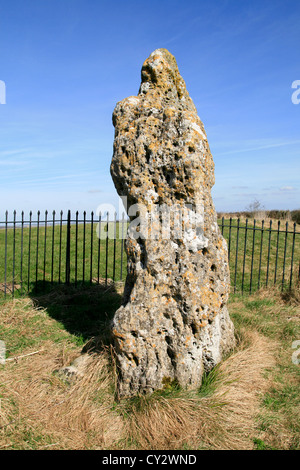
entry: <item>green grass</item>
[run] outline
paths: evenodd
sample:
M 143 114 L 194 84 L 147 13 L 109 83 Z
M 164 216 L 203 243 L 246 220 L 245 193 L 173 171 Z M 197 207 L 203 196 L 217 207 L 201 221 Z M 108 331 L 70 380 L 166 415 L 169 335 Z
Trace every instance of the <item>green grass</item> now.
M 47 286 L 56 283 L 65 283 L 66 279 L 67 249 L 66 250 L 67 228 L 65 224 L 60 225 L 58 221 L 53 225 L 51 219 L 46 226 L 41 223 L 39 227 L 25 225 L 22 231 L 20 227 L 0 230 L 0 296 L 11 293 L 16 295 L 40 289 L 44 291 Z M 233 219 L 231 230 L 228 219 L 224 220 L 223 235 L 227 242 L 230 253 L 229 260 L 232 290 L 238 292 L 255 292 L 258 288 L 276 284 L 286 289 L 290 284 L 292 255 L 293 255 L 292 278 L 294 283 L 298 277 L 300 250 L 300 233 L 285 233 L 285 227 L 281 227 L 280 232 L 269 232 L 269 224 L 265 224 L 264 231 L 257 230 L 253 241 L 253 221 L 248 221 L 247 231 L 242 220 L 237 231 L 237 221 Z M 127 262 L 124 242 L 121 238 L 122 224 L 117 223 L 115 229 L 113 221 L 110 225 L 110 230 L 116 230 L 116 239 L 99 240 L 96 231 L 97 223 L 78 224 L 77 229 L 75 224 L 71 225 L 70 241 L 70 283 L 89 284 L 109 278 L 117 281 L 125 279 Z M 261 222 L 257 222 L 256 227 L 262 228 Z M 273 229 L 277 229 L 277 225 L 273 223 Z M 102 228 L 107 225 L 103 221 Z M 291 223 L 288 230 L 292 231 Z M 126 228 L 124 223 L 124 234 Z
M 277 366 L 273 373 L 273 385 L 261 400 L 261 413 L 257 421 L 258 437 L 255 442 L 257 450 L 280 449 L 283 445 L 283 439 L 288 449 L 299 449 L 300 443 L 300 412 L 299 397 L 300 375 L 300 364 L 293 364 L 292 357 L 293 351 L 292 346 L 294 341 L 300 338 L 300 309 L 299 286 L 294 290 L 298 292 L 296 301 L 292 291 L 290 298 L 277 290 L 262 290 L 258 294 L 243 298 L 239 295 L 232 295 L 229 307 L 237 335 L 245 328 L 262 333 L 266 337 L 277 343 Z

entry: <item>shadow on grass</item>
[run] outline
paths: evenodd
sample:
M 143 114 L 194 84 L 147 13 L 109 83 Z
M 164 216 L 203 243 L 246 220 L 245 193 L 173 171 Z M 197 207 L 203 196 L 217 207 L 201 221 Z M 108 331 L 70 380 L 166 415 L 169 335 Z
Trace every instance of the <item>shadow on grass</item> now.
M 32 299 L 36 307 L 40 307 L 45 309 L 50 317 L 61 323 L 66 330 L 71 334 L 77 337 L 78 343 L 84 345 L 89 344 L 89 348 L 93 348 L 93 344 L 94 338 L 98 338 L 102 344 L 110 344 L 110 324 L 115 312 L 121 304 L 122 296 L 115 285 L 86 284 L 81 286 L 54 284 L 41 282 L 36 285 L 34 291 L 28 294 Z

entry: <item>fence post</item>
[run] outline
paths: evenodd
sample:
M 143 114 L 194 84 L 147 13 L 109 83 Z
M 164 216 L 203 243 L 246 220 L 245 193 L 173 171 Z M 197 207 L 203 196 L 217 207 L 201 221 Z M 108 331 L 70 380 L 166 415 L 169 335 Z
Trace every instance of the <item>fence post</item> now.
M 105 274 L 105 286 L 107 286 L 108 276 L 108 245 L 109 227 L 109 212 L 107 212 L 107 225 L 106 242 L 106 257 Z
M 71 212 L 72 211 L 68 210 L 67 221 L 67 230 L 66 249 L 66 271 L 65 282 L 68 286 L 70 282 L 70 250 L 71 244 L 70 246 L 71 230 Z
M 4 291 L 4 295 L 6 299 L 7 291 L 7 259 L 8 241 L 8 211 L 6 211 L 5 214 L 5 278 Z M 300 273 L 300 270 L 299 271 Z
M 92 210 L 91 215 L 91 244 L 90 261 L 90 284 L 92 284 L 93 280 L 93 241 L 94 223 L 94 213 Z
M 32 221 L 32 211 L 30 211 L 29 214 L 29 233 L 28 238 L 29 236 L 28 245 L 28 276 L 27 289 L 29 293 L 30 287 L 30 271 L 31 263 L 30 265 L 31 247 L 31 239 Z
M 24 228 L 24 211 L 22 211 L 21 216 L 21 247 L 20 266 L 20 277 L 21 291 L 21 295 L 23 292 L 23 246 Z
M 40 211 L 38 211 L 37 214 L 37 231 L 36 240 L 37 244 L 36 251 L 36 271 L 35 288 L 37 292 L 38 286 L 38 274 L 39 256 L 39 234 L 40 216 Z
M 246 258 L 247 240 L 247 235 L 248 223 L 248 219 L 246 219 L 245 230 L 244 247 L 243 263 L 242 280 L 242 294 L 243 296 L 244 285 L 245 267 Z
M 114 220 L 114 242 L 113 259 L 113 282 L 115 282 L 115 278 L 116 264 L 116 234 L 117 218 L 117 214 L 115 211 Z
M 61 272 L 62 254 L 62 226 L 63 212 L 61 209 L 60 216 L 60 228 L 59 245 L 59 277 L 58 281 L 60 285 L 61 282 Z
M 236 287 L 237 273 L 238 255 L 239 237 L 240 220 L 238 217 L 237 224 L 237 231 L 236 248 L 235 265 L 234 282 L 234 294 L 236 291 Z
M 75 235 L 75 287 L 77 286 L 77 282 L 78 264 L 78 223 L 79 213 L 80 212 L 76 211 L 76 218 Z
M 269 232 L 268 249 L 267 263 L 266 280 L 266 288 L 268 285 L 269 270 L 270 256 L 271 238 L 272 230 L 272 220 L 270 220 Z
M 263 244 L 264 225 L 264 220 L 262 220 L 261 227 L 261 233 L 260 250 L 259 263 L 258 280 L 258 289 L 260 289 L 260 285 L 261 269 L 262 256 Z
M 14 298 L 15 282 L 15 262 L 16 244 L 16 210 L 14 210 L 13 215 L 13 264 L 12 283 L 12 295 Z
M 56 213 L 57 212 L 53 211 L 52 226 L 52 249 L 51 266 L 51 283 L 53 286 L 54 276 L 54 272 L 53 274 L 54 268 L 54 259 L 55 241 L 55 217 Z
M 46 279 L 46 269 L 47 251 L 47 230 L 48 216 L 48 212 L 46 209 L 45 214 L 45 228 L 44 245 L 44 260 L 43 277 L 43 283 L 45 287 Z
M 294 224 L 293 235 L 292 248 L 291 259 L 290 276 L 289 288 L 291 291 L 292 286 L 293 268 L 294 251 L 295 243 L 296 225 L 296 221 Z
M 255 243 L 255 239 L 256 223 L 256 219 L 254 219 L 253 228 L 253 234 L 252 251 L 251 264 L 250 281 L 250 287 L 249 291 L 251 295 L 252 292 L 252 283 L 253 271 L 254 257 Z
M 280 228 L 280 220 L 278 221 L 277 238 L 276 250 L 275 267 L 274 282 L 274 286 L 276 284 L 277 272 L 278 253 L 279 244 Z
M 229 227 L 229 232 L 228 249 L 228 262 L 230 266 L 230 259 L 231 243 L 231 233 L 232 223 L 232 219 L 230 216 Z
M 122 226 L 121 243 L 121 262 L 120 275 L 120 279 L 122 282 L 123 265 L 123 259 L 124 241 L 124 211 L 122 214 Z
M 282 280 L 282 286 L 281 288 L 283 291 L 285 279 L 285 273 L 286 255 L 287 246 L 288 228 L 288 222 L 286 222 L 285 240 L 284 249 L 283 269 Z

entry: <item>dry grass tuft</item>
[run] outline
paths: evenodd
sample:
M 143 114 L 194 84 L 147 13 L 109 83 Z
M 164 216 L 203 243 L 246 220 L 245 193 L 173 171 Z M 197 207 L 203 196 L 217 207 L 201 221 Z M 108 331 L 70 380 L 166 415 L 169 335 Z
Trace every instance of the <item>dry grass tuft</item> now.
M 258 333 L 245 334 L 244 343 L 239 345 L 239 349 L 219 366 L 214 392 L 208 397 L 200 397 L 195 393 L 188 393 L 186 398 L 183 393 L 178 397 L 159 398 L 149 402 L 147 406 L 141 411 L 134 409 L 129 419 L 127 432 L 138 446 L 144 449 L 176 449 L 185 447 L 190 448 L 229 449 L 252 449 L 255 432 L 255 419 L 258 414 L 261 397 L 270 386 L 270 382 L 265 375 L 265 370 L 275 366 L 274 353 L 275 346 Z
M 261 288 L 260 290 L 255 293 L 256 297 L 261 299 L 268 298 L 272 299 L 273 301 L 275 298 L 278 303 L 282 305 L 296 306 L 294 307 L 300 306 L 300 280 L 290 289 L 282 291 L 280 286 L 274 286 L 265 288 Z
M 17 416 L 14 420 L 10 409 L 6 409 L 6 417 L 1 415 L 2 421 L 5 425 L 11 421 L 10 432 L 11 444 L 24 448 L 24 424 L 34 431 L 32 438 L 34 442 L 34 447 L 43 448 L 49 441 L 54 448 L 65 449 L 87 449 L 91 448 L 100 449 L 108 448 L 117 441 L 116 436 L 122 437 L 123 422 L 120 416 L 113 411 L 114 397 L 111 385 L 113 381 L 112 372 L 110 366 L 109 351 L 104 351 L 100 354 L 91 356 L 84 376 L 79 378 L 71 384 L 65 383 L 55 375 L 54 371 L 63 366 L 70 363 L 79 353 L 66 354 L 53 348 L 53 344 L 49 344 L 47 352 L 30 359 L 25 359 L 14 365 L 9 378 L 5 382 L 5 389 L 7 394 L 17 405 Z M 32 441 L 27 446 L 32 447 Z

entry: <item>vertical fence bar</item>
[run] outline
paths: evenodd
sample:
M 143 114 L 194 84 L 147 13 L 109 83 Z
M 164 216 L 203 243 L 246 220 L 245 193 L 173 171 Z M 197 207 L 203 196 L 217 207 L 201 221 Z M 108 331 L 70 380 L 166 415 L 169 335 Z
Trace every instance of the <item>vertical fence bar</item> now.
M 291 291 L 292 286 L 293 268 L 294 251 L 295 243 L 296 227 L 296 223 L 295 221 L 293 228 L 294 226 L 293 233 L 292 247 L 291 256 L 291 262 L 290 275 L 289 288 Z
M 16 212 L 14 209 L 13 216 L 13 262 L 12 281 L 12 296 L 14 297 L 15 276 L 15 255 L 16 237 Z
M 224 216 L 222 217 L 221 228 L 221 233 L 223 237 L 224 227 Z
M 20 265 L 20 277 L 21 291 L 21 295 L 23 292 L 23 245 L 24 227 L 24 211 L 22 211 L 21 216 L 21 246 Z
M 44 262 L 43 283 L 45 287 L 46 277 L 46 268 L 47 250 L 47 220 L 48 212 L 46 209 L 45 214 L 45 229 L 44 246 Z
M 113 257 L 113 282 L 115 282 L 115 277 L 116 259 L 116 232 L 117 218 L 117 214 L 115 211 L 114 220 L 114 240 Z
M 259 262 L 258 280 L 258 289 L 260 288 L 260 284 L 261 270 L 262 254 L 263 244 L 264 224 L 264 220 L 262 220 L 261 233 L 260 253 Z
M 55 217 L 56 213 L 57 212 L 53 211 L 52 226 L 52 249 L 51 266 L 51 285 L 53 285 L 54 277 L 54 257 L 55 239 Z
M 246 219 L 245 231 L 244 246 L 243 264 L 242 279 L 242 294 L 243 296 L 244 284 L 245 266 L 246 256 L 247 238 L 248 223 L 248 219 Z
M 5 214 L 5 276 L 4 291 L 4 295 L 6 299 L 7 291 L 7 247 L 8 229 L 8 211 L 6 211 Z
M 36 272 L 35 287 L 37 291 L 38 283 L 38 273 L 39 255 L 39 233 L 40 215 L 40 211 L 38 211 L 37 214 L 37 236 L 36 241 L 37 239 L 36 254 Z
M 120 280 L 122 280 L 123 266 L 123 259 L 124 241 L 124 213 L 123 211 L 122 218 L 122 226 L 121 243 L 121 259 L 120 276 Z
M 85 247 L 86 229 L 86 213 L 84 210 L 83 217 L 83 281 L 82 281 L 84 284 L 85 280 Z
M 253 238 L 252 251 L 251 264 L 250 281 L 250 287 L 249 291 L 251 295 L 252 290 L 252 286 L 253 268 L 254 257 L 255 245 L 255 237 L 256 225 L 256 221 L 254 218 L 253 231 Z
M 106 258 L 105 275 L 105 285 L 107 285 L 108 275 L 108 243 L 109 225 L 109 212 L 107 212 L 107 225 L 106 242 Z
M 272 230 L 272 220 L 270 220 L 269 230 L 268 247 L 267 263 L 266 278 L 266 288 L 268 285 L 269 270 L 270 256 L 271 238 Z
M 287 246 L 288 228 L 288 222 L 286 222 L 285 240 L 284 249 L 283 269 L 282 280 L 282 291 L 284 287 L 285 273 L 286 255 Z
M 29 216 L 29 231 L 28 248 L 28 284 L 27 282 L 28 289 L 28 293 L 30 289 L 30 264 L 31 246 L 31 234 L 32 216 L 32 211 L 30 211 Z
M 276 251 L 275 266 L 274 281 L 274 285 L 276 284 L 277 274 L 277 270 L 278 254 L 279 243 L 280 227 L 280 220 L 278 221 L 277 238 Z
M 68 210 L 67 217 L 67 229 L 66 248 L 66 265 L 65 282 L 68 286 L 70 283 L 70 253 L 71 243 L 70 239 L 71 233 L 71 212 L 72 211 Z
M 76 217 L 75 234 L 75 286 L 77 286 L 78 265 L 78 219 L 79 213 L 80 212 L 76 211 Z
M 230 216 L 229 227 L 229 233 L 228 250 L 228 262 L 230 265 L 230 259 L 231 243 L 231 233 L 232 223 L 232 219 Z
M 101 248 L 101 212 L 99 213 L 98 232 L 98 252 L 97 269 L 97 281 L 99 285 L 100 277 L 100 266 Z
M 234 282 L 234 294 L 236 291 L 236 286 L 237 272 L 238 254 L 239 235 L 240 221 L 240 220 L 238 217 L 237 224 L 237 233 L 236 248 L 235 265 Z
M 90 284 L 92 284 L 93 276 L 93 241 L 94 223 L 94 213 L 92 210 L 91 215 L 91 244 L 90 261 Z
M 60 228 L 59 245 L 59 276 L 58 281 L 60 285 L 61 282 L 61 271 L 62 253 L 62 226 L 63 216 L 63 212 L 61 209 L 60 216 Z

